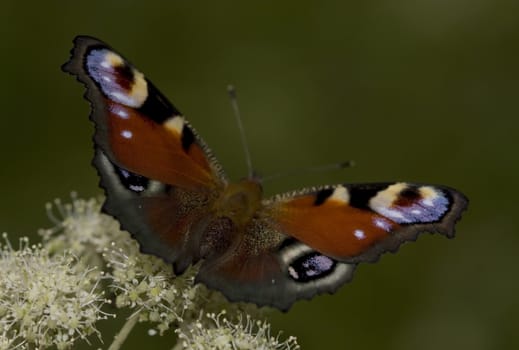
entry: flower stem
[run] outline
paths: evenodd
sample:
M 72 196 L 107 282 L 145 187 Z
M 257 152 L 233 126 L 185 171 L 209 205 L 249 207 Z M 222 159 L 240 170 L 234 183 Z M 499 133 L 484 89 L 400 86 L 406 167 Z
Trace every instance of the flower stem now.
M 138 315 L 133 315 L 133 317 L 128 318 L 126 322 L 121 329 L 117 335 L 115 336 L 113 341 L 108 350 L 119 350 L 133 328 L 136 324 L 138 320 Z

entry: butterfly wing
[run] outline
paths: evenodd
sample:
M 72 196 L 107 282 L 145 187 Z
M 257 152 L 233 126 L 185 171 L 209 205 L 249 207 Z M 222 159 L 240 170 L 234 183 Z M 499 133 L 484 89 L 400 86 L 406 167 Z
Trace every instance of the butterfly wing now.
M 122 227 L 132 233 L 140 243 L 143 251 L 155 254 L 171 262 L 176 261 L 180 271 L 199 258 L 197 247 L 191 247 L 202 230 L 197 226 L 207 220 L 208 209 L 220 190 L 228 182 L 222 170 L 207 146 L 175 107 L 157 89 L 148 79 L 122 56 L 106 44 L 94 38 L 81 36 L 75 39 L 71 59 L 63 66 L 63 70 L 76 76 L 87 88 L 85 96 L 93 108 L 90 117 L 95 125 L 95 155 L 93 163 L 97 169 L 107 198 L 103 209 L 121 222 Z
M 219 289 L 232 300 L 248 300 L 260 305 L 271 305 L 286 311 L 296 299 L 309 298 L 321 293 L 331 293 L 352 278 L 357 263 L 375 261 L 386 251 L 396 251 L 403 242 L 415 240 L 423 232 L 439 233 L 450 237 L 454 237 L 454 225 L 467 205 L 467 199 L 459 192 L 448 187 L 402 183 L 380 183 L 381 184 L 346 185 L 309 189 L 281 195 L 266 201 L 257 216 L 246 229 L 242 242 L 232 253 L 208 266 L 204 265 L 197 279 L 213 288 Z
M 278 196 L 273 203 L 273 215 L 279 226 L 280 231 L 285 232 L 323 253 L 338 260 L 351 263 L 376 261 L 385 251 L 396 251 L 403 242 L 416 240 L 419 234 L 424 232 L 439 233 L 451 238 L 454 236 L 454 226 L 467 206 L 468 202 L 465 196 L 459 192 L 448 187 L 405 183 L 349 184 L 323 188 Z
M 196 277 L 196 282 L 201 282 L 210 288 L 219 290 L 231 301 L 240 301 L 251 302 L 260 306 L 271 306 L 284 311 L 288 310 L 294 302 L 300 299 L 310 299 L 317 294 L 334 292 L 342 285 L 351 279 L 356 267 L 355 263 L 343 263 L 318 252 L 314 249 L 280 231 L 276 222 L 272 221 L 269 210 L 259 212 L 257 217 L 252 220 L 240 236 L 241 240 L 225 254 L 205 261 Z

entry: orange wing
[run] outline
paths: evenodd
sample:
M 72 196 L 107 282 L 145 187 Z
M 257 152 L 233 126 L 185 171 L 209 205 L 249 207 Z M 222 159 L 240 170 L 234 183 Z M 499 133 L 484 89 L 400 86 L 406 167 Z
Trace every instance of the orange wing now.
M 220 290 L 231 300 L 250 301 L 260 305 L 270 305 L 286 311 L 297 300 L 303 298 L 309 299 L 317 294 L 333 292 L 352 278 L 357 263 L 374 261 L 387 251 L 395 251 L 403 242 L 415 240 L 421 232 L 437 232 L 453 238 L 455 223 L 467 205 L 467 199 L 460 193 L 447 187 L 401 183 L 386 183 L 384 184 L 344 185 L 305 190 L 278 196 L 263 203 L 263 208 L 246 228 L 240 243 L 226 255 L 203 265 L 197 279 L 211 287 Z
M 221 168 L 203 141 L 184 119 L 181 114 L 155 87 L 145 76 L 105 43 L 90 37 L 76 37 L 71 60 L 63 66 L 63 70 L 76 76 L 87 88 L 86 97 L 92 107 L 91 119 L 95 125 L 95 156 L 93 162 L 100 176 L 100 184 L 107 194 L 103 210 L 118 219 L 124 229 L 129 231 L 139 242 L 143 251 L 154 254 L 170 262 L 175 262 L 176 270 L 180 272 L 200 259 L 200 250 L 197 246 L 197 236 L 203 233 L 203 223 L 207 222 L 212 205 L 227 182 Z
M 216 188 L 226 182 L 223 172 L 208 148 L 184 119 L 181 114 L 155 87 L 142 73 L 135 68 L 125 59 L 106 44 L 96 39 L 88 37 L 77 37 L 70 61 L 63 66 L 64 70 L 76 76 L 79 81 L 86 85 L 87 89 L 86 97 L 92 104 L 91 118 L 96 125 L 95 144 L 114 164 L 130 172 L 171 185 L 192 189 Z
M 421 232 L 436 232 L 450 237 L 454 237 L 454 225 L 467 205 L 467 199 L 460 192 L 446 187 L 438 186 L 402 183 L 379 183 L 381 184 L 346 185 L 310 190 L 278 196 L 271 204 L 273 208 L 272 214 L 280 231 L 294 237 L 322 253 L 341 261 L 350 262 L 375 261 L 384 251 L 394 251 L 405 241 L 415 240 Z

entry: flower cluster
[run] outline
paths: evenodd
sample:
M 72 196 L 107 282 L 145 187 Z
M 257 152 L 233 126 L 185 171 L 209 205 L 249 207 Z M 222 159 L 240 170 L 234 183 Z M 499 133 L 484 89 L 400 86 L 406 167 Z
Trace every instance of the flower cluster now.
M 286 349 L 300 349 L 295 337 L 290 337 L 284 341 L 279 341 L 279 336 L 275 337 L 271 336 L 270 331 L 270 325 L 264 321 L 255 321 L 248 316 L 244 322 L 241 318 L 236 322 L 229 321 L 225 316 L 225 310 L 217 314 L 211 313 L 205 314 L 204 322 L 199 320 L 186 327 L 177 328 L 176 332 L 181 341 L 176 348 L 183 349 L 211 350 L 209 349 L 222 350 L 247 349 L 265 350 Z
M 107 301 L 99 287 L 102 276 L 95 268 L 86 269 L 75 256 L 68 252 L 52 255 L 41 245 L 30 246 L 27 238 L 21 238 L 19 250 L 14 250 L 4 233 L 5 244 L 0 246 L 0 258 L 2 269 L 2 276 L 0 280 L 0 349 L 29 348 L 33 345 L 39 348 L 55 346 L 59 349 L 70 348 L 77 338 L 85 339 L 93 333 L 99 334 L 95 326 L 97 320 L 105 319 L 109 315 L 100 310 Z
M 103 256 L 108 262 L 110 282 L 110 287 L 116 296 L 115 305 L 119 308 L 130 308 L 133 312 L 132 317 L 138 317 L 140 322 L 147 321 L 155 323 L 161 335 L 173 324 L 177 325 L 183 322 L 184 311 L 198 308 L 194 303 L 197 287 L 193 282 L 196 268 L 192 268 L 183 275 L 175 278 L 171 267 L 156 257 L 139 253 L 137 243 L 132 240 L 128 240 L 123 244 L 124 248 L 113 245 L 112 249 L 107 249 Z
M 112 316 L 101 309 L 109 302 L 103 295 L 113 296 L 114 306 L 131 314 L 109 349 L 119 349 L 136 322 L 147 322 L 150 326 L 150 334 L 163 334 L 174 327 L 179 339 L 176 349 L 298 349 L 297 343 L 293 336 L 283 342 L 270 335 L 270 326 L 264 321 L 252 321 L 262 316 L 262 311 L 255 306 L 236 303 L 228 303 L 221 294 L 193 283 L 199 266 L 190 267 L 182 276 L 174 276 L 172 267 L 157 257 L 140 253 L 137 242 L 126 232 L 120 230 L 119 223 L 109 216 L 102 214 L 100 201 L 95 199 L 85 200 L 77 199 L 74 194 L 71 204 L 63 204 L 59 201 L 47 206 L 48 215 L 56 226 L 41 231 L 42 244 L 30 246 L 27 239 L 20 239 L 20 248 L 14 249 L 5 237 L 5 244 L 0 245 L 0 257 L 3 273 L 0 277 L 0 349 L 44 349 L 52 346 L 58 349 L 71 349 L 79 338 L 88 341 L 88 337 L 95 334 L 102 339 L 95 322 Z
M 103 266 L 102 252 L 114 242 L 118 243 L 123 242 L 129 239 L 128 233 L 120 230 L 118 222 L 112 218 L 101 213 L 101 201 L 93 198 L 88 200 L 80 199 L 76 198 L 76 194 L 72 193 L 72 203 L 63 204 L 59 199 L 55 200 L 53 204 L 47 203 L 46 208 L 49 219 L 54 223 L 54 227 L 47 229 L 43 229 L 39 232 L 46 247 L 52 252 L 56 252 L 66 250 L 70 251 L 80 258 L 87 264 L 91 266 Z

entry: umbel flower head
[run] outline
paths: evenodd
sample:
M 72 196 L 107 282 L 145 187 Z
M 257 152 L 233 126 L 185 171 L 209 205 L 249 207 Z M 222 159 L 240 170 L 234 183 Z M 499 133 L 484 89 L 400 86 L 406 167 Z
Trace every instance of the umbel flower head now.
M 118 222 L 111 217 L 101 213 L 101 207 L 100 200 L 93 198 L 86 200 L 82 199 L 78 199 L 76 194 L 72 192 L 72 202 L 64 204 L 57 198 L 53 204 L 49 203 L 46 204 L 47 215 L 51 221 L 55 226 L 49 229 L 43 229 L 39 231 L 45 245 L 52 252 L 56 251 L 69 250 L 84 261 L 88 265 L 103 266 L 102 254 L 106 248 L 110 247 L 114 243 L 118 243 L 129 239 L 128 234 L 120 230 Z
M 140 322 L 148 321 L 155 324 L 161 335 L 173 325 L 178 325 L 182 323 L 186 312 L 198 312 L 199 306 L 195 304 L 197 289 L 193 282 L 196 267 L 191 269 L 183 275 L 175 278 L 171 267 L 156 257 L 139 253 L 137 243 L 133 240 L 125 240 L 119 248 L 114 243 L 112 248 L 106 250 L 103 256 L 107 263 L 110 288 L 116 296 L 114 305 L 119 308 L 127 308 L 133 311 L 132 317 L 138 317 Z
M 60 254 L 51 255 L 47 249 L 41 245 L 29 245 L 28 238 L 21 238 L 19 250 L 14 250 L 4 233 L 3 238 L 6 243 L 0 245 L 0 263 L 2 267 L 2 274 L 0 280 L 0 349 L 46 348 L 54 345 L 58 349 L 68 349 L 78 338 L 87 339 L 88 335 L 99 333 L 95 326 L 96 322 L 109 316 L 100 309 L 107 301 L 99 287 L 102 275 L 94 268 L 89 269 L 82 265 L 76 257 L 66 250 Z
M 225 316 L 225 310 L 218 314 L 208 313 L 198 321 L 191 324 L 186 327 L 182 327 L 176 330 L 177 335 L 181 341 L 175 349 L 220 350 L 249 349 L 251 350 L 300 349 L 295 337 L 290 337 L 284 341 L 279 341 L 279 336 L 275 337 L 271 336 L 270 331 L 270 325 L 264 321 L 254 321 L 248 315 L 245 321 L 239 318 L 238 322 L 231 322 Z
M 96 323 L 111 316 L 118 317 L 101 310 L 109 302 L 104 296 L 109 295 L 115 307 L 126 315 L 131 314 L 110 346 L 110 350 L 119 349 L 137 321 L 149 324 L 151 336 L 156 333 L 164 334 L 174 328 L 179 340 L 174 349 L 299 349 L 294 337 L 282 342 L 270 335 L 270 326 L 264 321 L 254 321 L 259 317 L 263 318 L 263 312 L 254 306 L 236 303 L 228 303 L 221 294 L 193 283 L 199 266 L 190 267 L 183 276 L 174 276 L 171 266 L 156 257 L 139 253 L 138 243 L 126 232 L 120 230 L 117 221 L 101 213 L 99 199 L 81 200 L 74 197 L 71 204 L 63 204 L 58 201 L 46 208 L 55 227 L 41 231 L 42 244 L 30 245 L 26 238 L 20 239 L 19 249 L 14 249 L 8 240 L 4 238 L 5 243 L 0 245 L 0 256 L 3 272 L 0 276 L 0 349 L 71 349 L 79 338 L 88 341 L 89 336 L 96 335 L 101 340 L 112 339 L 112 335 L 101 334 L 96 327 Z

